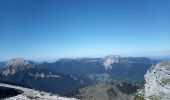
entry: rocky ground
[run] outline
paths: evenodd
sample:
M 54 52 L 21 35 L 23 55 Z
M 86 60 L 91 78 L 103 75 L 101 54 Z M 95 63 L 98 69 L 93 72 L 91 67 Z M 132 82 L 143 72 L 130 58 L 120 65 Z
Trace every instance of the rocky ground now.
M 3 88 L 3 92 L 4 94 L 5 95 L 1 96 L 1 100 L 77 100 L 79 99 L 71 98 L 61 97 L 57 95 L 53 95 L 53 94 L 40 91 L 38 91 L 30 89 L 17 86 L 16 86 L 5 84 L 0 83 L 1 91 Z M 4 90 L 5 88 L 5 92 Z
M 170 61 L 165 61 L 167 62 L 162 62 L 158 64 L 155 66 L 154 66 L 149 70 L 148 71 L 146 75 L 145 76 L 146 83 L 145 84 L 145 99 L 148 100 L 170 100 Z
M 73 92 L 71 95 L 75 97 L 79 98 L 83 100 L 132 100 L 133 98 L 133 94 L 136 93 L 136 92 L 139 87 L 139 85 L 123 82 L 111 80 L 104 80 L 106 81 L 102 81 L 92 86 L 89 86 L 78 90 Z

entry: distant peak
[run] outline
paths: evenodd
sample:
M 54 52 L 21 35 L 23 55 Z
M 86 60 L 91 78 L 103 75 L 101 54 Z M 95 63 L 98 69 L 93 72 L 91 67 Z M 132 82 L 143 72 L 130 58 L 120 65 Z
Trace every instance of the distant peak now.
M 11 60 L 26 60 L 24 58 L 20 57 L 16 57 Z
M 2 74 L 6 76 L 10 74 L 11 75 L 16 73 L 16 72 L 28 69 L 35 68 L 35 64 L 32 63 L 27 60 L 26 60 L 23 58 L 17 57 L 19 58 L 14 58 L 6 62 L 6 64 L 2 72 Z
M 105 56 L 103 59 L 103 65 L 105 68 L 106 69 L 111 69 L 112 68 L 111 64 L 115 63 L 119 63 L 121 56 L 117 55 L 107 55 L 109 56 Z
M 6 62 L 6 66 L 14 66 L 21 65 L 25 65 L 29 64 L 29 61 L 25 60 L 24 58 L 18 57 L 16 58 L 14 58 Z
M 103 58 L 121 58 L 121 56 L 119 55 L 108 55 Z

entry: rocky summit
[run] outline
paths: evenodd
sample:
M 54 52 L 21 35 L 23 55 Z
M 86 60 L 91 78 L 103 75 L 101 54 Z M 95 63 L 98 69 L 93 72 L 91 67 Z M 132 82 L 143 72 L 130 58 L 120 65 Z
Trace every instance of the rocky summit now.
M 167 62 L 163 62 L 159 63 L 155 66 L 151 67 L 151 69 L 147 71 L 147 74 L 145 76 L 146 83 L 145 84 L 145 99 L 148 100 L 170 100 L 170 61 L 165 61 Z
M 57 94 L 63 95 L 68 92 L 72 91 L 82 86 L 87 83 L 86 82 L 85 79 L 73 74 L 65 74 L 58 72 L 56 72 L 52 70 L 40 68 L 36 67 L 36 64 L 33 62 L 26 60 L 22 58 L 16 58 L 11 60 L 6 62 L 6 63 L 0 71 L 0 82 L 22 86 L 29 88 L 33 88 L 37 90 L 54 93 Z
M 32 63 L 22 58 L 14 58 L 14 59 L 7 61 L 1 73 L 6 76 L 8 75 L 12 75 L 19 71 L 21 71 L 27 69 L 35 68 L 35 64 Z
M 121 58 L 121 56 L 115 55 L 109 55 L 103 58 L 103 65 L 105 68 L 106 69 L 111 69 L 112 68 L 111 64 L 115 63 L 119 63 L 119 62 Z

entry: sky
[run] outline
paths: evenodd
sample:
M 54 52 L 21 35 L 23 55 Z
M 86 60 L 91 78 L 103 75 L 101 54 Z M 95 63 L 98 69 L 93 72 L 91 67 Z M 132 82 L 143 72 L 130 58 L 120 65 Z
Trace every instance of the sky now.
M 170 0 L 0 0 L 0 60 L 9 59 L 16 57 L 22 57 L 30 59 L 53 59 L 57 58 L 78 57 L 98 57 L 110 54 L 113 55 L 138 56 L 169 56 L 170 52 Z

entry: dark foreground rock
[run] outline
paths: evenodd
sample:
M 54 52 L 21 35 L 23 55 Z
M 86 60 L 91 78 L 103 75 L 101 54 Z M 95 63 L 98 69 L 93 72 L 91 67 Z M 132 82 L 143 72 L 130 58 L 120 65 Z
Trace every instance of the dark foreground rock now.
M 2 99 L 10 97 L 16 96 L 22 93 L 22 91 L 20 90 L 15 89 L 11 88 L 3 87 L 0 86 L 0 99 Z

